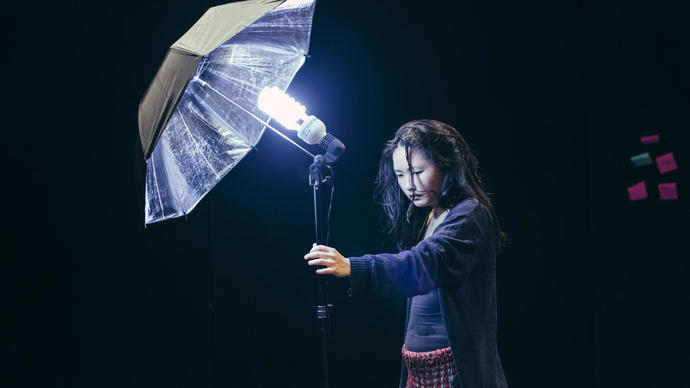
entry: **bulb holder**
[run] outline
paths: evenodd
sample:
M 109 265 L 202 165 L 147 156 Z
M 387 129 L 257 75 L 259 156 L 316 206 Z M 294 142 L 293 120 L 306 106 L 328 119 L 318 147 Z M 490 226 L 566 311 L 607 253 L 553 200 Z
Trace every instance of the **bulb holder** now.
M 325 156 L 326 159 L 329 164 L 334 163 L 338 160 L 341 154 L 345 151 L 346 147 L 341 141 L 331 134 L 327 134 L 323 138 L 319 144 L 319 146 L 327 152 Z
M 327 133 L 325 124 L 321 120 L 314 116 L 310 114 L 302 124 L 298 132 L 298 137 L 304 141 L 309 144 L 315 145 L 320 143 Z

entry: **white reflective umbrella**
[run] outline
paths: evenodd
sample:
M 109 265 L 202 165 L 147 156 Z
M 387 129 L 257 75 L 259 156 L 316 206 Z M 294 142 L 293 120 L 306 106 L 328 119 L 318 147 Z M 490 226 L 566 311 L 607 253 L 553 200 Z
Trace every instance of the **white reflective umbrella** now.
M 146 224 L 185 215 L 258 143 L 265 129 L 264 122 L 270 118 L 257 107 L 258 95 L 264 87 L 273 85 L 285 91 L 304 61 L 308 50 L 315 0 L 250 0 L 227 4 L 209 9 L 196 24 L 171 47 L 162 65 L 141 102 L 139 112 L 139 129 L 143 148 L 147 158 L 145 220 Z

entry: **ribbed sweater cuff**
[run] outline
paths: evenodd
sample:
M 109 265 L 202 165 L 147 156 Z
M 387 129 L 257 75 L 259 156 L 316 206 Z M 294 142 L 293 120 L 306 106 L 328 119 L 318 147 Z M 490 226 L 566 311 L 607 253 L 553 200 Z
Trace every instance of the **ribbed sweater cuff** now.
M 351 285 L 348 295 L 352 297 L 356 297 L 368 292 L 371 286 L 372 266 L 370 261 L 362 257 L 354 257 L 350 258 L 350 267 L 351 273 L 350 277 Z

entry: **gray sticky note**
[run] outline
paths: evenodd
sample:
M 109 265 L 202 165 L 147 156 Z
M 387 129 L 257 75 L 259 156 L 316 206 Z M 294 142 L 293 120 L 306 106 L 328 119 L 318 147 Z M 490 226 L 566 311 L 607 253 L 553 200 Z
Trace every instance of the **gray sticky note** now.
M 653 162 L 648 152 L 646 152 L 631 157 L 630 159 L 633 164 L 638 167 L 652 164 Z

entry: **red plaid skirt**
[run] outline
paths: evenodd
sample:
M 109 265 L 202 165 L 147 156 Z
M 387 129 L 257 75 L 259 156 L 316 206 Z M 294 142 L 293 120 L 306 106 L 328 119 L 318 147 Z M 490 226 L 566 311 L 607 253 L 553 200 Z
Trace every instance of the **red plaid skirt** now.
M 402 352 L 402 357 L 407 368 L 408 375 L 405 388 L 450 388 L 450 378 L 457 372 L 453 359 L 450 347 L 427 352 L 416 352 L 408 351 L 403 345 Z

